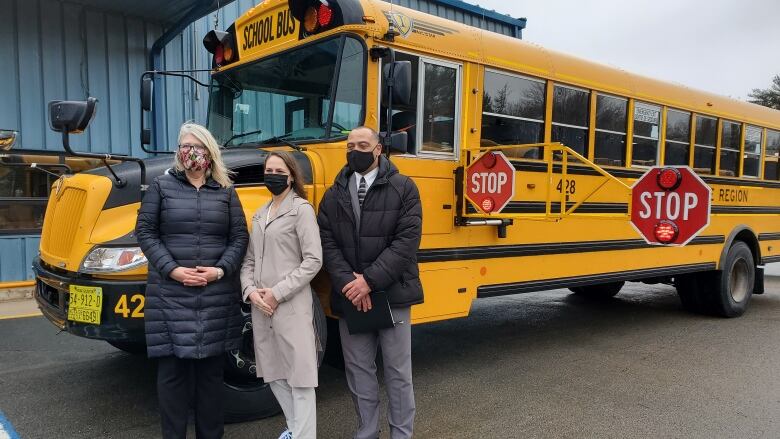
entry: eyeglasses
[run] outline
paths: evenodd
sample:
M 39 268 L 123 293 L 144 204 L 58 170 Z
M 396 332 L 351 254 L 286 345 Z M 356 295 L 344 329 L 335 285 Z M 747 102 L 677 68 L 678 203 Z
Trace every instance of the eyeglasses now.
M 206 147 L 205 146 L 190 144 L 181 144 L 180 146 L 179 144 L 179 149 L 184 150 L 182 151 L 188 152 L 193 149 L 198 152 L 203 153 L 204 153 L 208 151 Z

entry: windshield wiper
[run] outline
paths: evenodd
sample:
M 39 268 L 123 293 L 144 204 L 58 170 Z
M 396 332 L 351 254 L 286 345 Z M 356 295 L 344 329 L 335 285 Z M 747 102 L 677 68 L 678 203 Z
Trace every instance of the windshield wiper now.
M 224 143 L 223 147 L 227 147 L 233 140 L 251 135 L 255 134 L 259 134 L 262 133 L 262 130 L 254 130 L 256 131 L 252 131 L 244 133 L 235 134 Z
M 267 145 L 273 143 L 282 143 L 287 145 L 298 151 L 303 151 L 302 147 L 291 141 L 285 138 L 289 136 L 293 133 L 286 133 L 279 136 L 275 136 L 267 139 L 261 142 L 260 141 L 260 145 Z

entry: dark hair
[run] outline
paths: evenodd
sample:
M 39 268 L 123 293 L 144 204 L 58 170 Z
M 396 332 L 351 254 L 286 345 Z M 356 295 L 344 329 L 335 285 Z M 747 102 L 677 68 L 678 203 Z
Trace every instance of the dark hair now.
M 272 157 L 277 157 L 281 159 L 289 170 L 293 181 L 292 186 L 293 191 L 300 197 L 306 199 L 306 192 L 303 183 L 302 173 L 297 162 L 291 153 L 282 151 L 276 151 L 269 153 L 265 160 L 266 161 Z M 264 161 L 263 169 L 265 169 L 265 163 Z

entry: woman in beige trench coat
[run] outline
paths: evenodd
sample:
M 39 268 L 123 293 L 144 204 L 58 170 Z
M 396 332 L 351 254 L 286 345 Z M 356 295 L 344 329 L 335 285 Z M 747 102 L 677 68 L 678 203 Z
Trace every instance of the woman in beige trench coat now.
M 315 388 L 318 384 L 317 355 L 313 322 L 311 281 L 322 266 L 322 251 L 318 226 L 314 209 L 306 200 L 301 173 L 293 156 L 284 152 L 273 152 L 266 158 L 264 180 L 266 186 L 273 195 L 273 199 L 257 211 L 252 219 L 251 239 L 240 273 L 243 300 L 252 304 L 252 316 L 257 375 L 267 382 L 282 407 L 288 428 L 279 439 L 288 438 L 290 434 L 296 439 L 316 438 L 316 409 Z

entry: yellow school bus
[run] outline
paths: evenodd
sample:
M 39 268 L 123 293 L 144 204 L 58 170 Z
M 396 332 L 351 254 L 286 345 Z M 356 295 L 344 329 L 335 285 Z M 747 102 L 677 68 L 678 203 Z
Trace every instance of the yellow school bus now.
M 476 298 L 565 287 L 587 298 L 615 296 L 626 281 L 675 284 L 684 307 L 690 311 L 726 316 L 741 315 L 753 294 L 763 294 L 763 264 L 780 260 L 780 112 L 632 74 L 378 0 L 268 0 L 247 11 L 224 32 L 211 31 L 203 43 L 214 56 L 210 87 L 208 127 L 222 144 L 248 219 L 270 196 L 262 181 L 262 162 L 270 149 L 292 150 L 305 172 L 310 200 L 316 206 L 345 162 L 345 137 L 350 130 L 363 124 L 387 133 L 387 154 L 401 172 L 414 178 L 424 206 L 422 243 L 418 255 L 426 302 L 412 309 L 413 324 L 467 316 Z M 38 302 L 47 318 L 75 335 L 106 340 L 126 350 L 143 346 L 144 285 L 147 267 L 132 234 L 144 185 L 171 165 L 171 158 L 162 157 L 96 170 L 57 180 L 48 204 L 36 273 Z M 708 226 L 685 246 L 651 245 L 641 238 L 629 222 L 630 186 L 653 166 L 689 166 L 713 190 Z M 500 213 L 487 213 L 464 196 L 466 168 L 485 152 L 502 150 L 514 169 L 514 194 Z M 253 355 L 250 348 L 229 354 L 228 386 L 267 401 L 272 395 L 262 385 L 250 380 Z M 100 293 L 100 304 L 91 308 L 94 322 L 68 315 L 73 291 L 81 298 Z M 327 275 L 318 278 L 315 286 L 327 311 L 328 307 Z

